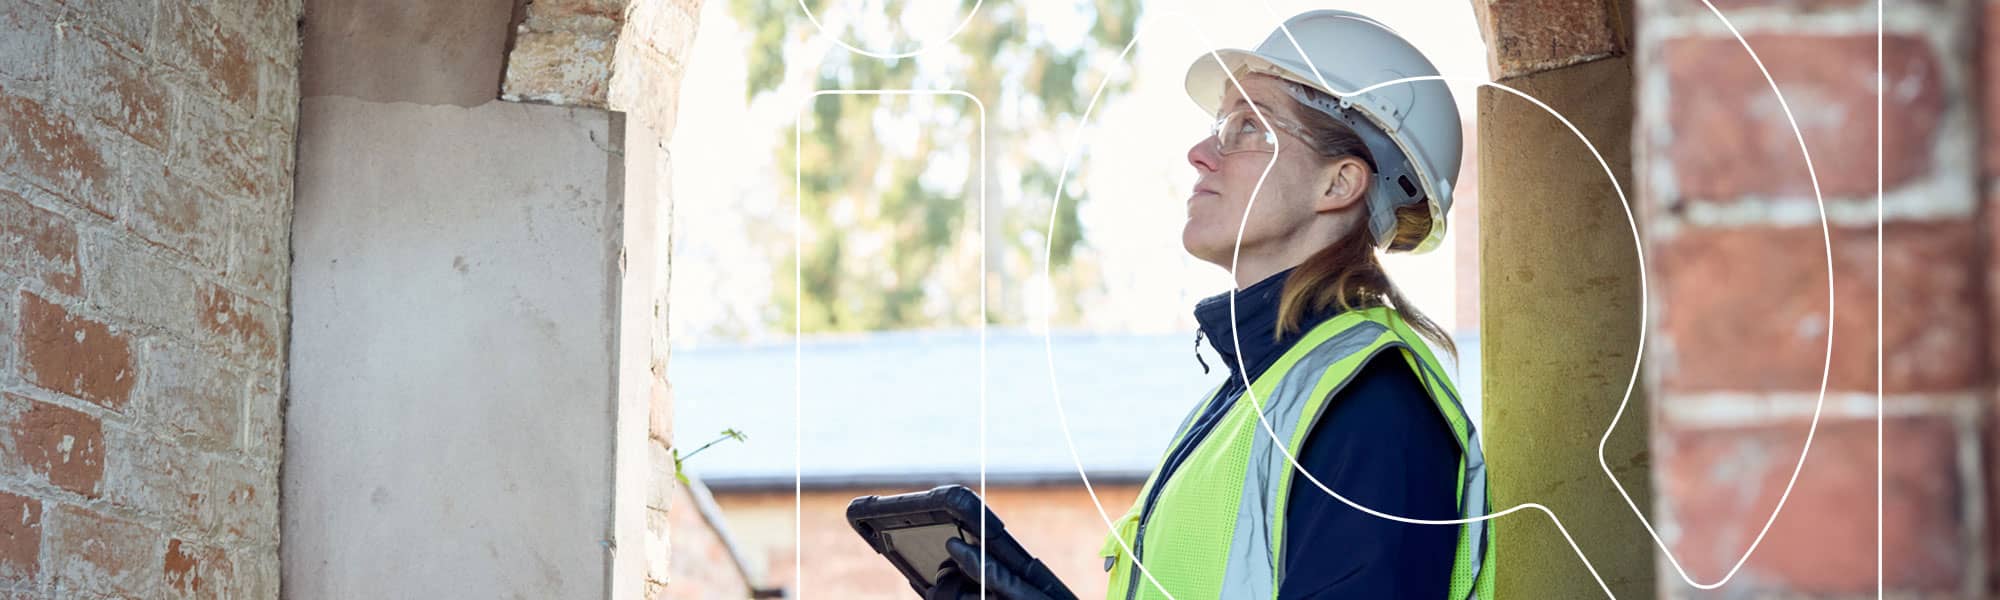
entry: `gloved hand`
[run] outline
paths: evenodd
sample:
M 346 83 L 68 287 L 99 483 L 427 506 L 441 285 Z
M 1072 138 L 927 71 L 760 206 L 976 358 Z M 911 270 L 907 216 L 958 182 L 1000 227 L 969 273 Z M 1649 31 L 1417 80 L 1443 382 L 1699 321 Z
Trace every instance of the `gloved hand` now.
M 1042 564 L 1038 560 L 1029 565 L 1007 564 L 990 554 L 986 558 L 985 570 L 980 568 L 980 553 L 977 547 L 956 538 L 946 539 L 947 552 L 960 569 L 982 585 L 991 600 L 1075 600 L 1076 596 Z

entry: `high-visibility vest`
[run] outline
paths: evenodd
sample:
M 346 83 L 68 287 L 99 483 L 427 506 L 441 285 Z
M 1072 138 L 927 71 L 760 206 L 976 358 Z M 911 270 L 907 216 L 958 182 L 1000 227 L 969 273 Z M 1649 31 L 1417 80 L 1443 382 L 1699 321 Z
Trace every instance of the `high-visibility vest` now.
M 1157 467 L 1131 509 L 1114 523 L 1101 552 L 1110 566 L 1108 599 L 1270 599 L 1276 596 L 1282 577 L 1286 506 L 1295 470 L 1286 456 L 1297 456 L 1309 432 L 1333 395 L 1346 385 L 1369 359 L 1382 352 L 1396 350 L 1418 375 L 1461 447 L 1457 499 L 1461 518 L 1484 517 L 1489 509 L 1485 464 L 1477 435 L 1442 367 L 1412 329 L 1392 309 L 1376 307 L 1346 311 L 1313 328 L 1256 379 L 1164 482 Z M 1494 559 L 1492 519 L 1456 525 L 1412 525 L 1460 528 L 1448 600 L 1493 598 Z M 1167 452 L 1180 445 L 1195 420 L 1216 398 L 1219 387 L 1185 419 Z M 1146 569 L 1133 568 L 1133 551 Z M 1283 442 L 1289 453 L 1281 453 L 1274 439 Z M 1269 430 L 1257 419 L 1260 408 Z M 1156 495 L 1148 511 L 1147 496 Z

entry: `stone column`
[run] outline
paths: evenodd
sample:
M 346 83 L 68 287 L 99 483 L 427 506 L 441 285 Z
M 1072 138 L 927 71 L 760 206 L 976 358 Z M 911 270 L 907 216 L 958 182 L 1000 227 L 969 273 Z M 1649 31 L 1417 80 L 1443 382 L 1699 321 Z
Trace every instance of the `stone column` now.
M 1497 509 L 1533 502 L 1551 508 L 1611 590 L 1622 598 L 1648 597 L 1654 589 L 1653 553 L 1643 526 L 1598 462 L 1598 445 L 1625 395 L 1638 352 L 1641 327 L 1639 255 L 1625 205 L 1590 149 L 1554 115 L 1502 89 L 1480 89 L 1478 123 L 1481 323 L 1485 436 Z M 1630 142 L 1634 101 L 1628 6 L 1596 0 L 1477 3 L 1496 81 L 1543 101 L 1574 124 L 1607 161 L 1618 185 L 1631 195 Z M 1604 591 L 1547 515 L 1530 510 L 1503 518 L 1498 525 L 1500 597 L 1603 598 Z M 1603 455 L 1640 510 L 1650 510 L 1647 398 L 1643 389 L 1633 396 Z

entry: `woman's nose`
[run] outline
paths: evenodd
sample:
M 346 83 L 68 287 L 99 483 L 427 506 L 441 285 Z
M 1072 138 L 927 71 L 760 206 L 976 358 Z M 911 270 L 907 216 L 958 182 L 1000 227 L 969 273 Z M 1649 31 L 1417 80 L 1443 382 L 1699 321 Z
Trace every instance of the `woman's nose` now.
M 1217 150 L 1214 136 L 1210 135 L 1199 140 L 1187 151 L 1187 161 L 1199 170 L 1205 170 L 1211 172 L 1219 170 L 1220 156 Z

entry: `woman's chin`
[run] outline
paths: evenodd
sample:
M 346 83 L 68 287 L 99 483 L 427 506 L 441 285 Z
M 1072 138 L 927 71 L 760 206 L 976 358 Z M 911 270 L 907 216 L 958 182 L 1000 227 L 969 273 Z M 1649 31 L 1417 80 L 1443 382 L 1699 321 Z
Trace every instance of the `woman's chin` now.
M 1192 220 L 1184 228 L 1182 239 L 1183 249 L 1191 256 L 1207 262 L 1214 262 L 1216 253 L 1215 244 L 1211 243 L 1202 236 L 1200 230 Z

